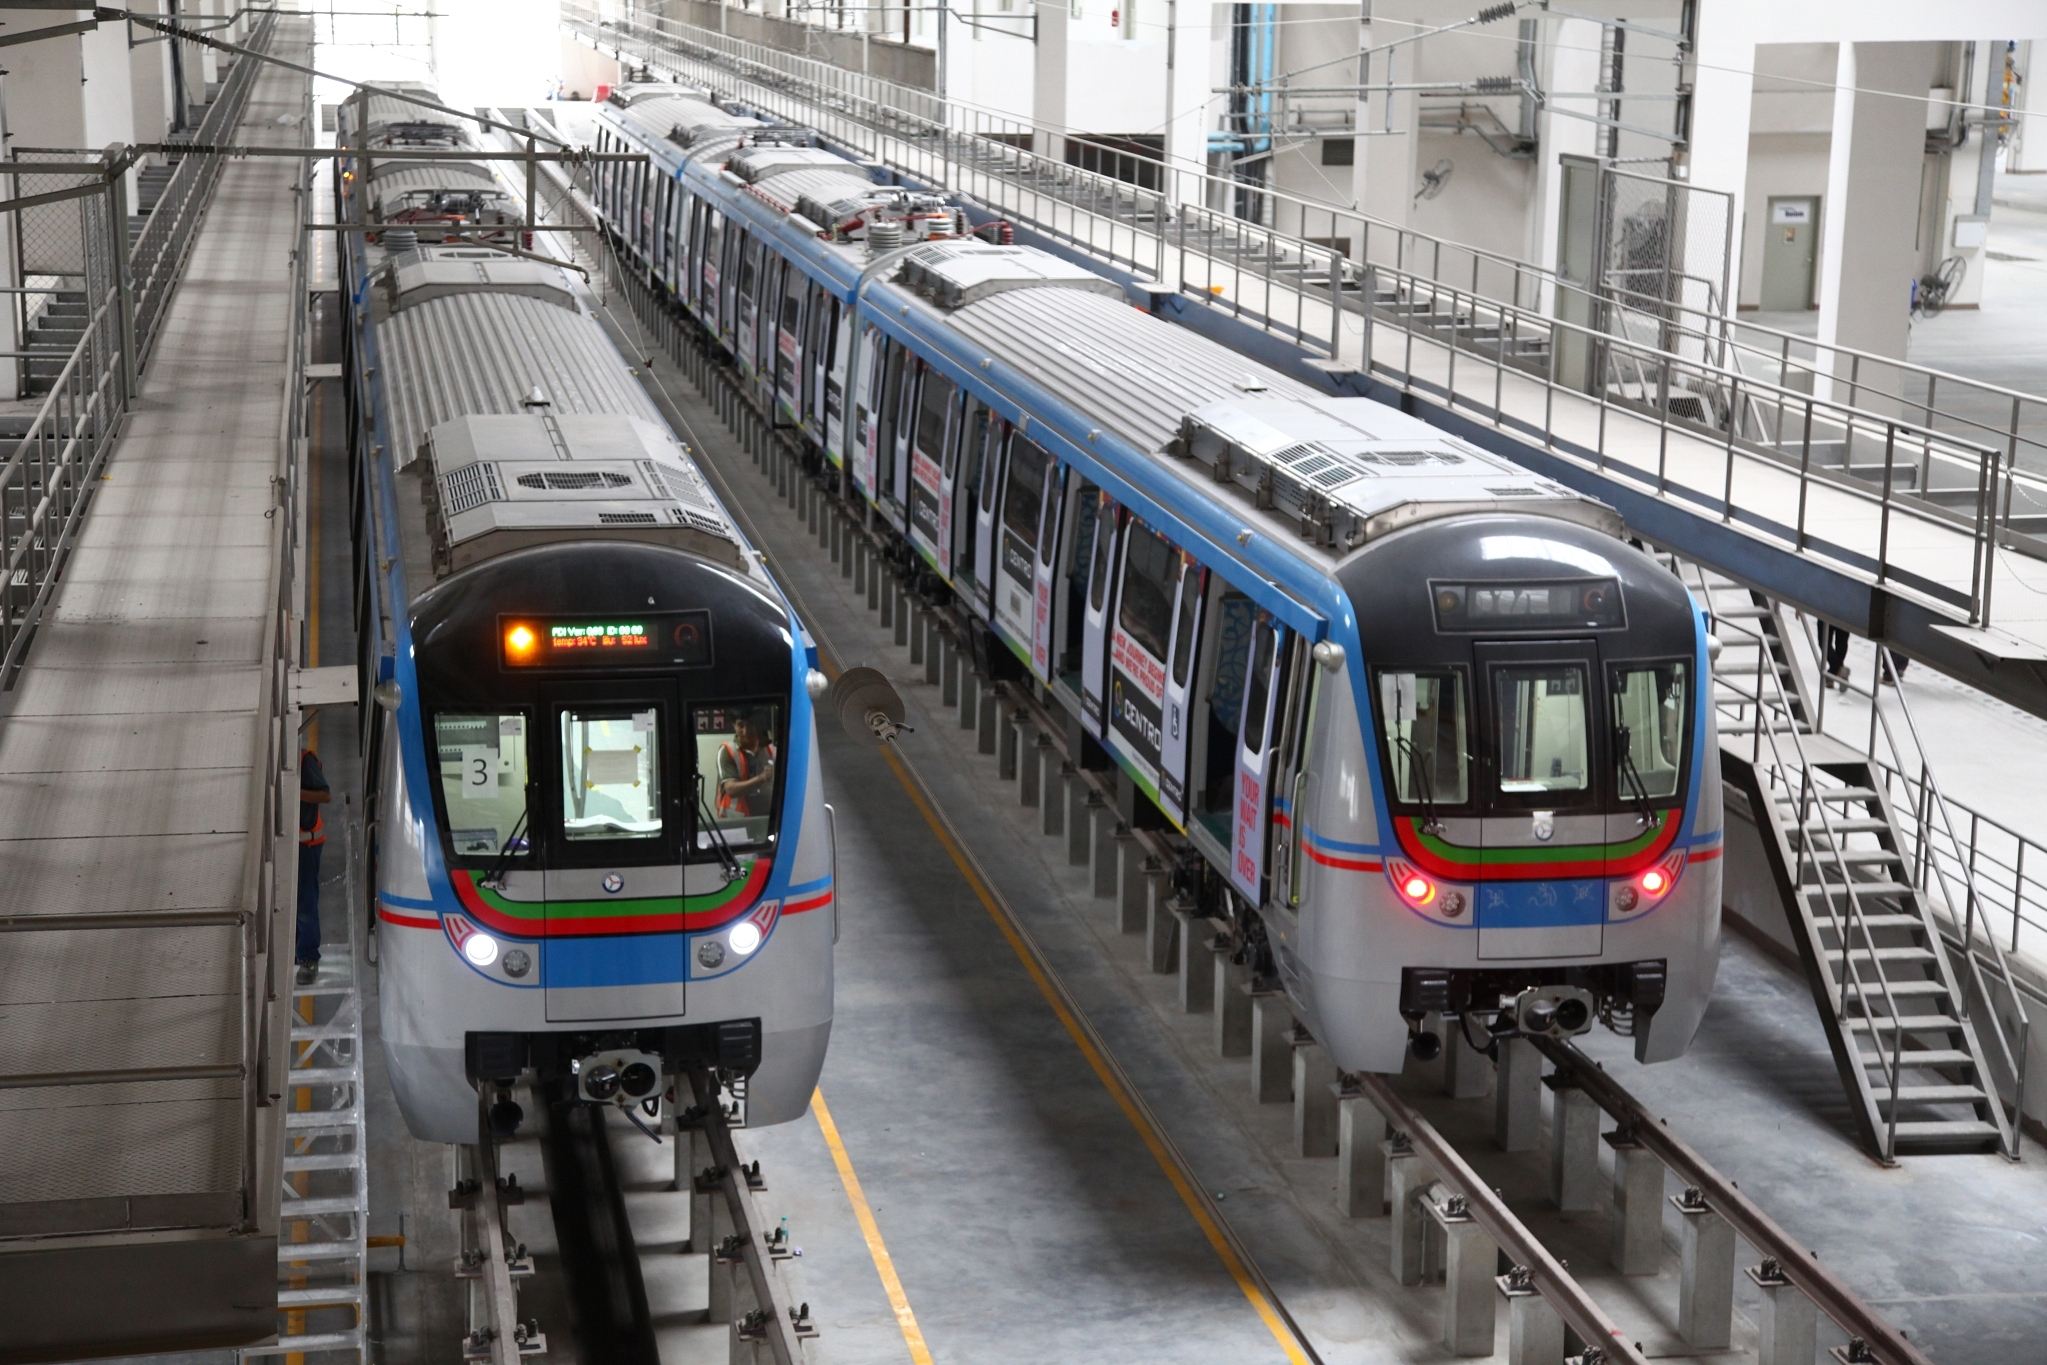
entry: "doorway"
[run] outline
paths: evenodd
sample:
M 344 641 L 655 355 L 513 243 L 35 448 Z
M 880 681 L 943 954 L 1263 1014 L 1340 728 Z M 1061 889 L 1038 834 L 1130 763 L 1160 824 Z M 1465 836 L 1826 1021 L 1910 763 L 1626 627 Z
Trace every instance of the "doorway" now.
M 1773 196 L 1768 199 L 1759 306 L 1762 311 L 1805 311 L 1814 306 L 1819 200 L 1818 196 Z

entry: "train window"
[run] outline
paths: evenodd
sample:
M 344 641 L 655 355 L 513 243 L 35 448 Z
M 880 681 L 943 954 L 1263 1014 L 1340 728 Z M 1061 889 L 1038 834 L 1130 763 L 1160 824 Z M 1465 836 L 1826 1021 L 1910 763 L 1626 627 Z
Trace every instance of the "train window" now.
M 1173 680 L 1175 687 L 1184 689 L 1187 684 L 1193 651 L 1193 634 L 1199 607 L 1199 566 L 1189 557 L 1184 562 L 1183 575 L 1178 616 L 1174 628 L 1176 636 L 1173 659 Z
M 1111 569 L 1109 561 L 1114 539 L 1112 534 L 1101 534 L 1098 529 L 1094 534 L 1089 576 L 1089 599 L 1090 611 L 1101 612 L 1105 606 Z M 1107 508 L 1099 508 L 1095 520 L 1100 521 L 1100 513 Z M 1096 492 L 1097 500 L 1103 496 Z
M 772 704 L 697 706 L 692 717 L 699 798 L 694 846 L 697 855 L 718 852 L 721 841 L 726 849 L 763 845 L 770 841 L 779 797 L 778 707 Z
M 1022 567 L 1018 571 L 1026 581 L 1030 577 L 1028 547 L 1035 547 L 1043 505 L 1046 471 L 1052 458 L 1034 442 L 1020 436 L 1012 440 L 1007 493 L 1003 505 L 1004 527 L 1028 549 L 1019 557 Z
M 999 456 L 1002 442 L 1006 439 L 1010 426 L 1006 420 L 991 419 L 986 429 L 986 442 L 981 463 L 981 511 L 993 514 L 998 493 Z
M 660 838 L 663 828 L 660 782 L 659 709 L 636 710 L 624 707 L 583 708 L 570 706 L 560 712 L 562 771 L 562 835 L 571 842 Z
M 1123 630 L 1157 659 L 1165 660 L 1172 621 L 1173 594 L 1179 560 L 1178 551 L 1164 537 L 1133 519 L 1128 540 L 1118 620 Z
M 1611 685 L 1618 790 L 1624 801 L 1639 795 L 1649 800 L 1665 800 L 1678 796 L 1688 722 L 1687 671 L 1684 662 L 1620 665 L 1613 668 Z
M 927 367 L 922 389 L 916 433 L 917 448 L 935 461 L 942 454 L 947 423 L 956 392 L 953 380 Z
M 893 493 L 893 463 L 897 426 L 896 421 L 904 385 L 906 348 L 892 341 L 887 343 L 881 399 L 876 409 L 878 430 L 876 449 L 876 468 L 877 492 Z
M 1431 671 L 1384 669 L 1377 671 L 1380 723 L 1386 738 L 1389 786 L 1394 801 L 1458 806 L 1468 801 L 1468 715 L 1462 670 Z
M 781 314 L 781 329 L 793 338 L 799 336 L 804 285 L 808 279 L 801 271 L 791 268 L 786 271 L 785 290 Z
M 1586 669 L 1580 664 L 1546 663 L 1495 667 L 1493 676 L 1496 736 L 1499 759 L 1498 784 L 1502 794 L 1575 793 L 1588 790 L 1591 780 Z
M 532 847 L 526 830 L 528 771 L 525 716 L 517 713 L 441 714 L 434 718 L 443 801 L 454 854 L 459 858 L 494 858 L 502 854 L 523 855 Z
M 1247 685 L 1245 722 L 1241 737 L 1246 748 L 1261 753 L 1265 747 L 1265 728 L 1277 643 L 1276 634 L 1270 620 L 1261 612 L 1256 626 Z

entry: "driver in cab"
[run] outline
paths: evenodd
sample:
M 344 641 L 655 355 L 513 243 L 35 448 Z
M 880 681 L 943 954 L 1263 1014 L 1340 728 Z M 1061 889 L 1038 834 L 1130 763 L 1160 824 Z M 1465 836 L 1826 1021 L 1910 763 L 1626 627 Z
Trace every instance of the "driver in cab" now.
M 718 755 L 717 811 L 720 817 L 744 818 L 769 815 L 775 777 L 776 755 L 767 726 L 758 712 L 748 712 L 735 719 L 733 739 L 720 745 Z

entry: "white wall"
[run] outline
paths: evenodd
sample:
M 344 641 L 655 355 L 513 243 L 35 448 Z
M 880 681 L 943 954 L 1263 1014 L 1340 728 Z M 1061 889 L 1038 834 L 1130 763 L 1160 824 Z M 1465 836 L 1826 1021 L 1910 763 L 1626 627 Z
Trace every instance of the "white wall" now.
M 560 49 L 553 41 L 534 42 L 535 34 L 551 34 L 559 24 L 559 8 L 555 0 L 437 0 L 434 7 L 439 16 L 433 22 L 433 52 L 437 83 L 443 101 L 460 109 L 489 105 L 521 107 L 545 102 L 549 80 L 558 75 Z

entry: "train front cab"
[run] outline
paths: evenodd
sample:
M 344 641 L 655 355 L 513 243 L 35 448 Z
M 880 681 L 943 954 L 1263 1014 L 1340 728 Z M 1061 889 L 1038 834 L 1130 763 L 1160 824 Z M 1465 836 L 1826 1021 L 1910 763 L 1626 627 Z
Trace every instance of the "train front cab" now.
M 386 762 L 387 829 L 379 867 L 379 914 L 384 922 L 385 1034 L 401 1106 L 416 1136 L 473 1142 L 477 1117 L 472 1084 L 533 1068 L 542 1076 L 570 1074 L 603 1048 L 748 1074 L 749 1122 L 781 1122 L 803 1113 L 821 1065 L 830 1028 L 836 908 L 802 652 L 792 648 L 787 615 L 762 586 L 687 554 L 647 546 L 586 544 L 512 553 L 445 581 L 413 604 L 417 705 L 403 705 Z
M 1298 813 L 1307 852 L 1299 986 L 1331 1037 L 1365 1040 L 1340 1066 L 1397 1072 L 1411 1027 L 1427 1012 L 1464 1012 L 1491 1023 L 1502 998 L 1545 986 L 1586 991 L 1599 1019 L 1633 1037 L 1640 1061 L 1681 1056 L 1701 1020 L 1717 967 L 1722 827 L 1718 757 L 1709 707 L 1699 704 L 1707 668 L 1704 628 L 1682 584 L 1645 555 L 1595 531 L 1539 516 L 1441 520 L 1405 531 L 1353 559 L 1340 574 L 1357 614 L 1362 711 L 1325 718 Z

